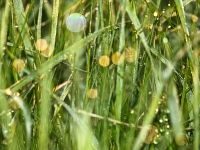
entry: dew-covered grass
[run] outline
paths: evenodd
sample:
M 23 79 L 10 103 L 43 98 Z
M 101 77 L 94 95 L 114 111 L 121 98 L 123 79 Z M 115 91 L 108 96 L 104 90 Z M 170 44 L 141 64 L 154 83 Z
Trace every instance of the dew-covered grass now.
M 72 0 L 1 0 L 0 5 L 0 150 L 48 150 L 144 150 L 199 150 L 200 146 L 199 101 L 200 94 L 199 69 L 200 24 L 199 1 L 195 0 L 140 0 Z

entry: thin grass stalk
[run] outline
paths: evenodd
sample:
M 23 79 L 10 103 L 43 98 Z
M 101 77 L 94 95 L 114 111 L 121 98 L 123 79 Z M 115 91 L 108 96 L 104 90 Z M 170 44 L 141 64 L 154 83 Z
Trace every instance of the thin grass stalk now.
M 175 0 L 175 2 L 179 15 L 183 29 L 186 35 L 189 36 L 189 31 L 187 27 L 187 22 L 186 21 L 184 8 L 183 1 L 181 0 Z
M 51 34 L 51 39 L 50 48 L 54 49 L 53 50 L 54 52 L 55 46 L 56 37 L 57 29 L 58 19 L 59 5 L 60 4 L 59 0 L 54 0 L 53 5 L 52 19 Z
M 40 0 L 39 5 L 39 11 L 38 15 L 37 28 L 37 40 L 41 38 L 41 30 L 42 16 L 43 2 L 43 0 Z
M 5 5 L 5 9 L 3 17 L 1 26 L 0 45 L 0 90 L 1 90 L 5 89 L 6 85 L 5 80 L 6 82 L 4 72 L 2 69 L 2 66 L 5 65 L 3 61 L 4 60 L 3 55 L 4 57 L 4 46 L 6 42 L 7 36 L 8 27 L 10 14 L 10 1 L 8 0 L 6 0 Z M 1 102 L 0 109 L 0 114 L 1 126 L 3 125 L 8 132 L 8 130 L 9 126 L 8 126 L 11 121 L 11 118 L 8 116 L 7 115 L 9 109 L 8 104 L 8 102 L 4 93 L 2 92 L 0 92 L 0 104 Z M 8 145 L 7 147 L 9 150 L 10 145 Z M 8 140 L 7 137 L 5 137 L 5 140 Z M 0 147 L 1 149 L 1 145 Z
M 181 104 L 181 109 L 183 113 L 184 111 L 184 106 L 186 102 L 185 100 L 186 96 L 186 92 L 188 92 L 186 90 L 189 76 L 189 60 L 187 60 L 186 69 L 186 73 L 184 78 L 185 80 L 184 81 L 182 93 Z
M 43 7 L 43 0 L 40 0 L 39 4 L 39 8 L 38 12 L 39 10 L 38 14 L 37 27 L 36 39 L 38 40 L 41 39 L 41 34 L 42 20 L 42 13 L 43 9 L 42 11 Z M 35 57 L 36 55 L 35 60 L 36 66 L 39 67 L 41 62 L 40 63 L 40 59 L 38 51 L 37 50 Z
M 116 112 L 116 118 L 117 120 L 121 120 L 121 113 L 122 105 L 124 98 L 124 61 L 122 64 L 117 66 L 117 74 L 116 91 L 116 100 L 115 104 Z M 126 4 L 126 0 L 123 0 L 121 4 L 122 8 L 122 13 L 121 26 L 119 42 L 119 53 L 122 53 L 123 49 L 125 45 L 125 16 Z M 116 139 L 117 149 L 120 150 L 120 130 L 119 126 L 116 126 Z
M 171 123 L 172 121 L 173 132 L 175 136 L 178 134 L 183 132 L 183 129 L 181 123 L 181 111 L 179 110 L 179 106 L 177 102 L 178 97 L 177 95 L 177 91 L 173 80 L 171 79 L 169 79 L 168 91 L 167 96 L 168 94 L 168 105 L 170 113 Z
M 100 24 L 100 28 L 104 28 L 104 21 L 103 8 L 103 0 L 98 0 L 99 4 L 99 10 Z
M 85 101 L 85 107 L 88 103 L 88 97 L 87 92 L 89 89 L 89 84 L 90 86 L 89 82 L 90 84 L 89 78 L 90 80 L 90 72 L 91 68 L 90 70 L 91 61 L 90 63 L 91 52 L 91 48 L 90 43 L 87 51 L 87 57 L 86 55 L 87 59 L 87 68 L 86 83 L 86 94 L 85 98 L 86 96 Z M 92 24 L 92 18 L 93 14 L 92 16 L 93 12 L 92 14 L 93 8 L 93 0 L 91 1 L 90 12 L 90 17 L 89 30 L 89 34 L 91 34 Z
M 51 104 L 50 97 L 50 93 L 46 91 L 51 91 L 51 73 L 47 73 L 49 74 L 46 74 L 42 81 L 41 92 L 41 99 L 39 113 L 40 117 L 39 124 L 39 131 L 38 144 L 38 148 L 39 150 L 43 150 L 48 149 L 49 137 L 50 119 L 50 108 Z
M 14 0 L 13 2 L 13 6 L 16 17 L 16 19 L 19 31 L 20 33 L 21 38 L 22 36 L 24 47 L 25 45 L 25 53 L 31 56 L 32 56 L 32 52 L 31 54 L 30 50 L 33 50 L 32 44 L 30 40 L 30 37 L 29 28 L 27 24 L 27 20 L 25 14 L 23 4 L 21 0 Z M 28 65 L 29 64 L 32 69 L 33 67 L 33 59 L 31 57 L 27 57 L 28 61 Z
M 200 86 L 199 85 L 199 78 L 198 59 L 197 57 L 193 57 L 194 59 L 194 64 L 192 66 L 192 72 L 191 70 L 194 86 L 194 98 L 193 105 L 194 121 L 194 127 L 195 131 L 194 136 L 194 150 L 198 150 L 199 148 L 199 140 L 200 136 L 199 133 L 200 135 L 199 128 L 199 95 L 200 97 L 199 90 Z M 187 43 L 189 44 L 189 40 Z

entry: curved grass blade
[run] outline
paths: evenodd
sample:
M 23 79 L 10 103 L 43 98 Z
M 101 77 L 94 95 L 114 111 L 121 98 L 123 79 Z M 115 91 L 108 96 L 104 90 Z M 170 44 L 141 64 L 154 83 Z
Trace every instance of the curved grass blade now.
M 185 16 L 184 8 L 182 0 L 175 0 L 175 2 L 178 12 L 181 22 L 184 32 L 188 35 L 186 36 L 189 36 L 189 32 L 187 26 L 187 24 Z

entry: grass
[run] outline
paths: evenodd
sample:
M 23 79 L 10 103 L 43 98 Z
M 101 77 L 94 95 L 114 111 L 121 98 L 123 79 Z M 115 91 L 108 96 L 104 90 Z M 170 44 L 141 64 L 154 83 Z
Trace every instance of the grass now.
M 0 81 L 0 149 L 19 150 L 27 149 L 78 150 L 96 150 L 107 149 L 112 150 L 129 149 L 136 150 L 143 149 L 190 150 L 198 150 L 200 146 L 199 119 L 199 46 L 200 40 L 198 31 L 200 24 L 198 19 L 199 13 L 199 1 L 189 0 L 162 1 L 158 0 L 134 1 L 124 0 L 120 1 L 104 0 L 55 0 L 38 1 L 32 0 L 6 0 L 0 2 Z M 73 13 L 80 13 L 86 17 L 86 27 L 82 32 L 74 33 L 68 30 L 65 23 L 68 16 Z M 48 41 L 45 50 L 35 44 L 42 38 Z

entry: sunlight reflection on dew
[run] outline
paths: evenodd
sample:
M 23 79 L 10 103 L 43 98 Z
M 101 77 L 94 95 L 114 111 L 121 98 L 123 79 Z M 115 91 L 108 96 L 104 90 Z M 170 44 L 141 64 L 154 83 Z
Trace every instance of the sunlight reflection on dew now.
M 164 44 L 168 43 L 168 40 L 165 36 L 163 39 L 163 43 L 166 43 Z
M 68 17 L 66 21 L 66 25 L 68 29 L 72 32 L 79 32 L 85 29 L 86 25 L 86 18 L 82 15 L 78 13 L 74 13 L 69 16 Z

